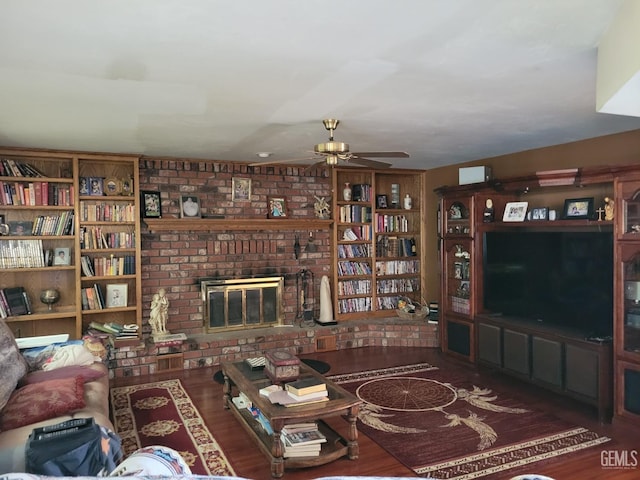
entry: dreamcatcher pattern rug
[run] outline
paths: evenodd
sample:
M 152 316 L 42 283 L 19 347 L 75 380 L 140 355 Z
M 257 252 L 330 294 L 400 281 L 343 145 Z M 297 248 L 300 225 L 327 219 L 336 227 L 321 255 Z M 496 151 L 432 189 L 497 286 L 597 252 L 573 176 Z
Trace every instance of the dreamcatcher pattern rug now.
M 113 419 L 116 432 L 121 436 L 125 458 L 139 448 L 152 445 L 163 445 L 179 452 L 189 466 L 193 474 L 220 476 L 233 476 L 235 473 L 218 443 L 208 429 L 198 411 L 179 380 L 166 381 L 112 388 L 110 393 Z
M 358 429 L 420 476 L 444 479 L 468 480 L 490 475 L 602 444 L 610 440 L 586 429 L 576 426 L 545 413 L 529 409 L 524 405 L 472 382 L 464 375 L 442 370 L 427 363 L 327 377 L 364 401 L 358 417 Z

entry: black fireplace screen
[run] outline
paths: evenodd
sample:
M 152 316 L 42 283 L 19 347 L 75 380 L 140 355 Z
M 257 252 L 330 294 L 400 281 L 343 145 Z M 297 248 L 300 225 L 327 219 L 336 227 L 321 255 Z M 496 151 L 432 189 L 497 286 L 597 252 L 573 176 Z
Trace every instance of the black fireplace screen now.
M 226 279 L 202 280 L 201 285 L 204 304 L 204 319 L 207 332 L 273 326 L 282 324 L 282 301 L 283 277 L 259 277 L 244 279 Z

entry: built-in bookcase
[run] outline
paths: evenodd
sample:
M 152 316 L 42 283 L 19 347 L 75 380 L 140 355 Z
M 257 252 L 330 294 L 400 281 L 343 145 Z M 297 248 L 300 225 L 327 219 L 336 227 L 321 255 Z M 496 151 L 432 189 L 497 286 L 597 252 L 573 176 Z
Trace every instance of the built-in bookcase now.
M 7 230 L 0 238 L 0 290 L 22 287 L 29 302 L 29 313 L 15 315 L 10 311 L 0 312 L 18 337 L 67 333 L 72 338 L 80 338 L 91 321 L 141 324 L 139 203 L 138 194 L 138 156 L 108 155 L 42 150 L 0 149 L 0 219 Z M 127 297 L 126 305 L 105 309 L 83 309 L 83 294 L 90 286 L 96 293 L 99 288 L 105 296 L 108 284 L 122 285 Z M 50 306 L 40 300 L 42 291 L 53 288 L 59 292 L 59 299 Z
M 334 195 L 333 207 L 335 223 L 333 292 L 336 320 L 372 316 L 394 316 L 400 298 L 408 298 L 417 303 L 423 303 L 421 290 L 424 283 L 421 251 L 422 225 L 423 172 L 414 170 L 373 170 L 358 168 L 335 168 L 333 179 Z

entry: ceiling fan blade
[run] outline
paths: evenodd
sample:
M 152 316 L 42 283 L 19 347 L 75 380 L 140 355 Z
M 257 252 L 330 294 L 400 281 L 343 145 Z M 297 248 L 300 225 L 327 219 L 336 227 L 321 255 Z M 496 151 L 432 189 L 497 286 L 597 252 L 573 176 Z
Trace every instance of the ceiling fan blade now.
M 352 152 L 353 155 L 360 157 L 368 157 L 389 158 L 408 158 L 411 156 L 406 152 Z
M 328 166 L 326 162 L 326 160 L 322 160 L 310 165 L 304 169 L 304 172 L 306 172 L 314 168 L 319 167 L 326 167 Z
M 300 162 L 308 160 L 313 160 L 319 157 L 304 157 L 302 158 L 287 159 L 273 160 L 269 160 L 250 163 L 249 166 L 263 166 L 270 165 L 287 163 Z
M 353 155 L 348 161 L 350 163 L 366 166 L 373 168 L 387 168 L 391 167 L 391 164 L 384 162 L 377 161 Z

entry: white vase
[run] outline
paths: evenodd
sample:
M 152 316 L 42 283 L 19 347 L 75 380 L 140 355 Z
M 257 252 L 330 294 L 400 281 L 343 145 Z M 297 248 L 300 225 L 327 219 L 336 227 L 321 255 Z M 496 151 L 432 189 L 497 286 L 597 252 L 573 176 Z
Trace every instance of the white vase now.
M 404 198 L 404 209 L 410 210 L 412 207 L 412 198 L 408 195 L 410 194 L 406 194 L 406 195 Z
M 349 183 L 347 182 L 346 181 L 343 191 L 343 199 L 346 201 L 350 201 L 352 197 L 352 191 Z

